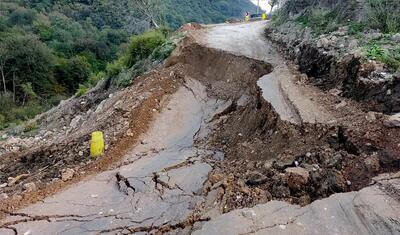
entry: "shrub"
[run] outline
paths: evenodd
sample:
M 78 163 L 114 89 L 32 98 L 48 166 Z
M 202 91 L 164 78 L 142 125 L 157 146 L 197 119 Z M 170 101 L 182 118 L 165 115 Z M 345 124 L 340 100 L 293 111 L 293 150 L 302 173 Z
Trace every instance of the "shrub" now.
M 352 22 L 351 24 L 350 22 L 349 29 L 349 33 L 353 35 L 359 34 L 359 33 L 363 32 L 365 28 L 365 24 L 360 22 Z
M 76 93 L 76 96 L 79 97 L 85 94 L 86 94 L 86 93 L 89 89 L 87 86 L 83 85 L 79 85 L 79 87 Z
M 119 58 L 121 59 L 116 60 L 112 63 L 107 64 L 106 71 L 108 76 L 112 77 L 118 75 L 125 67 L 124 57 Z
M 133 36 L 130 41 L 129 50 L 127 59 L 126 63 L 126 67 L 130 68 L 140 60 L 144 59 L 150 56 L 153 51 L 164 43 L 166 39 L 165 36 L 161 31 L 157 30 L 152 30 L 145 33 L 137 36 Z
M 395 33 L 400 32 L 400 1 L 396 0 L 366 0 L 366 12 L 367 18 L 366 22 L 371 28 L 378 29 L 385 33 Z
M 379 61 L 387 65 L 391 68 L 395 70 L 399 68 L 400 66 L 400 50 L 398 47 L 397 49 L 393 51 L 389 51 L 385 49 L 381 46 L 376 43 L 378 42 L 372 41 L 371 41 L 363 48 L 365 52 L 368 59 L 371 59 Z

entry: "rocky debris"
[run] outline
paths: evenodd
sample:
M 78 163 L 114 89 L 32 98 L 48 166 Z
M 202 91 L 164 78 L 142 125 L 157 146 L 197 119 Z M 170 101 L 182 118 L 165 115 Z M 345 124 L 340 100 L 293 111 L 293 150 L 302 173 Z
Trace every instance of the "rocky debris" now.
M 387 118 L 384 122 L 384 124 L 388 127 L 400 127 L 400 113 L 396 113 L 398 114 L 395 114 L 391 116 L 387 117 Z
M 364 161 L 366 166 L 370 172 L 375 172 L 373 173 L 379 172 L 379 171 L 381 168 L 379 158 L 375 155 L 367 157 Z
M 287 181 L 289 188 L 298 190 L 302 188 L 304 185 L 308 184 L 309 180 L 309 171 L 303 168 L 299 167 L 291 167 L 285 169 L 287 180 Z
M 29 176 L 29 174 L 22 174 L 20 175 L 19 175 L 15 177 L 9 177 L 8 180 L 8 185 L 9 187 L 13 186 L 23 179 Z
M 31 182 L 29 183 L 27 183 L 23 185 L 26 192 L 32 192 L 37 190 L 37 187 L 35 183 Z
M 69 169 L 65 169 L 61 174 L 61 178 L 63 181 L 67 181 L 72 179 L 75 174 L 75 170 L 68 168 Z
M 287 22 L 279 26 L 271 25 L 266 29 L 266 35 L 269 39 L 277 44 L 279 48 L 288 59 L 293 60 L 298 64 L 300 72 L 305 73 L 309 77 L 308 82 L 316 85 L 324 90 L 339 89 L 342 91 L 341 95 L 359 101 L 363 101 L 368 105 L 368 109 L 374 111 L 387 113 L 400 112 L 399 93 L 394 91 L 400 90 L 400 79 L 395 80 L 396 74 L 387 65 L 375 60 L 365 59 L 365 52 L 360 48 L 366 41 L 374 39 L 381 38 L 383 34 L 379 32 L 371 32 L 367 33 L 365 38 L 359 39 L 348 33 L 348 30 L 340 28 L 336 31 L 316 36 L 311 36 L 309 28 L 300 27 L 296 22 Z
M 392 35 L 392 40 L 399 43 L 400 41 L 400 33 L 399 33 Z
M 383 185 L 375 185 L 365 188 L 358 192 L 352 192 L 333 195 L 328 198 L 316 201 L 303 207 L 280 201 L 273 201 L 250 208 L 235 210 L 212 219 L 204 224 L 201 229 L 197 230 L 193 234 L 198 235 L 205 234 L 209 235 L 220 234 L 308 234 L 312 235 L 325 234 L 366 234 L 370 235 L 377 234 L 395 234 L 399 229 L 400 214 L 398 212 L 400 206 L 398 201 L 394 199 L 392 194 L 384 189 L 398 187 L 399 183 L 399 179 L 392 179 L 378 182 Z

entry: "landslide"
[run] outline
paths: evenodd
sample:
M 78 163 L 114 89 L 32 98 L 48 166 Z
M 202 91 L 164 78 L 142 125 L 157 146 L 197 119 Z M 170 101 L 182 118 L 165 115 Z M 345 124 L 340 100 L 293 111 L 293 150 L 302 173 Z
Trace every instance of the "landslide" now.
M 293 124 L 282 120 L 269 103 L 263 99 L 260 89 L 257 84 L 258 79 L 274 69 L 270 64 L 257 60 L 231 54 L 224 51 L 209 48 L 195 43 L 193 38 L 187 37 L 168 60 L 163 67 L 139 78 L 131 87 L 113 94 L 93 107 L 84 109 L 77 126 L 62 139 L 18 153 L 11 153 L 1 159 L 1 182 L 7 181 L 8 177 L 26 174 L 16 185 L 0 189 L 10 195 L 16 192 L 26 192 L 22 198 L 16 197 L 1 206 L 12 210 L 21 205 L 25 205 L 53 193 L 44 189 L 55 181 L 59 182 L 65 168 L 73 168 L 80 175 L 86 175 L 85 171 L 94 173 L 106 169 L 113 163 L 117 163 L 130 148 L 136 143 L 151 121 L 152 113 L 160 109 L 164 99 L 182 85 L 190 89 L 190 85 L 184 82 L 185 78 L 196 79 L 206 86 L 208 95 L 217 99 L 227 101 L 228 105 L 210 120 L 212 128 L 206 138 L 197 139 L 196 143 L 218 152 L 224 152 L 224 158 L 221 162 L 210 158 L 214 168 L 203 188 L 206 196 L 217 193 L 216 204 L 222 213 L 238 208 L 251 206 L 274 199 L 284 200 L 303 205 L 335 193 L 361 189 L 371 183 L 370 179 L 380 173 L 400 170 L 400 148 L 397 142 L 400 134 L 396 129 L 387 128 L 380 122 L 367 123 L 353 127 L 336 124 Z M 90 132 L 96 129 L 104 129 L 109 148 L 104 158 L 91 162 L 88 157 L 88 141 Z M 24 185 L 28 182 L 36 182 L 39 186 L 38 192 L 28 193 Z M 67 106 L 63 113 L 76 106 Z M 86 105 L 81 99 L 76 105 Z M 69 126 L 74 118 L 68 117 Z M 79 181 L 78 177 L 69 183 Z
M 229 105 L 213 118 L 214 127 L 204 144 L 214 148 L 214 150 L 225 154 L 223 161 L 215 164 L 214 169 L 204 187 L 206 194 L 218 194 L 217 200 L 222 213 L 238 208 L 251 206 L 274 199 L 283 200 L 298 204 L 305 205 L 335 193 L 358 190 L 370 184 L 372 177 L 384 172 L 398 171 L 400 167 L 400 149 L 397 142 L 400 136 L 396 130 L 385 127 L 382 122 L 367 122 L 364 117 L 354 126 L 335 124 L 315 124 L 303 123 L 297 125 L 281 120 L 271 105 L 262 98 L 261 91 L 256 83 L 261 76 L 272 71 L 272 66 L 264 62 L 205 47 L 187 40 L 170 60 L 170 64 L 183 63 L 187 76 L 197 79 L 207 87 L 208 94 L 216 98 L 229 101 Z

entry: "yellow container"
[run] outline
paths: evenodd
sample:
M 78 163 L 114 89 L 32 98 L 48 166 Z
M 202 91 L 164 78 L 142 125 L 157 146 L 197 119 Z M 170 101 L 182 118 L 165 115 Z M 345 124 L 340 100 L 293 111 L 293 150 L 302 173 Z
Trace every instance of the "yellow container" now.
M 268 14 L 264 13 L 262 15 L 262 20 L 267 20 L 267 15 Z
M 97 157 L 101 156 L 104 152 L 105 147 L 105 143 L 103 135 L 103 132 L 99 131 L 98 131 L 91 133 L 90 149 L 90 153 L 91 157 Z
M 246 22 L 250 21 L 250 16 L 245 16 L 245 20 Z

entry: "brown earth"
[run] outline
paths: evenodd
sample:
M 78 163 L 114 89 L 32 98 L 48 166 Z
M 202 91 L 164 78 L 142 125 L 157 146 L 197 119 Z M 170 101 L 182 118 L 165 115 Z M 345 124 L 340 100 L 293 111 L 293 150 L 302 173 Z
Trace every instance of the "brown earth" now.
M 103 156 L 96 159 L 90 159 L 86 153 L 83 157 L 78 154 L 70 155 L 63 154 L 64 148 L 78 148 L 73 145 L 81 145 L 82 138 L 88 152 L 88 140 L 90 132 L 76 139 L 71 138 L 63 143 L 58 143 L 45 147 L 35 149 L 17 154 L 11 154 L 2 158 L 0 163 L 11 167 L 3 169 L 1 175 L 2 179 L 27 173 L 28 176 L 22 179 L 14 186 L 5 188 L 0 192 L 10 194 L 10 198 L 1 201 L 0 210 L 10 210 L 12 211 L 43 199 L 44 198 L 54 194 L 68 186 L 72 185 L 87 177 L 111 168 L 117 167 L 126 153 L 135 146 L 140 139 L 140 135 L 146 132 L 155 111 L 159 111 L 161 101 L 176 91 L 182 81 L 177 77 L 174 79 L 170 78 L 177 76 L 167 69 L 162 69 L 141 77 L 137 79 L 129 89 L 123 91 L 121 95 L 126 99 L 134 100 L 138 94 L 151 92 L 146 98 L 137 103 L 125 104 L 130 108 L 126 114 L 129 121 L 129 132 L 125 129 L 116 137 L 108 143 L 109 147 Z M 107 119 L 107 123 L 95 123 L 90 129 L 98 129 L 103 130 L 104 126 L 110 126 L 118 124 L 118 117 Z M 59 179 L 61 174 L 68 167 L 74 168 L 75 173 L 73 178 L 65 182 Z M 31 192 L 24 191 L 23 185 L 29 182 L 34 182 L 38 190 Z M 54 157 L 49 157 L 48 152 L 49 150 Z M 63 162 L 60 164 L 53 164 L 58 162 Z
M 185 77 L 197 79 L 206 86 L 208 95 L 219 100 L 230 101 L 229 105 L 210 120 L 214 125 L 209 137 L 196 143 L 224 153 L 225 157 L 222 162 L 214 161 L 214 169 L 204 187 L 205 195 L 212 190 L 218 189 L 221 212 L 227 212 L 237 208 L 246 207 L 274 199 L 284 200 L 303 205 L 335 193 L 361 189 L 371 183 L 371 178 L 383 172 L 388 172 L 400 169 L 400 147 L 398 143 L 400 131 L 383 126 L 383 117 L 374 114 L 370 121 L 365 118 L 366 113 L 357 111 L 358 105 L 350 106 L 343 112 L 344 118 L 333 124 L 294 124 L 281 120 L 270 104 L 263 99 L 256 81 L 263 75 L 273 71 L 271 65 L 261 61 L 201 46 L 188 36 L 162 68 L 140 78 L 130 87 L 117 94 L 118 100 L 123 100 L 124 111 L 112 108 L 113 104 L 109 106 L 112 114 L 84 131 L 70 135 L 62 141 L 56 141 L 48 146 L 43 146 L 17 154 L 13 153 L 1 159 L 1 164 L 8 166 L 2 168 L 0 180 L 5 181 L 9 177 L 28 173 L 28 177 L 24 178 L 14 186 L 1 189 L 1 193 L 13 194 L 23 191 L 23 185 L 29 182 L 35 182 L 39 189 L 32 193 L 23 193 L 22 198 L 16 197 L 2 201 L 0 209 L 14 210 L 53 194 L 64 187 L 72 184 L 88 176 L 112 167 L 117 167 L 124 154 L 140 140 L 140 135 L 145 132 L 151 120 L 152 113 L 160 109 L 162 102 L 180 86 L 188 86 L 182 81 Z M 98 129 L 108 130 L 121 122 L 122 115 L 129 125 L 118 128 L 119 132 L 109 139 L 109 148 L 103 157 L 89 163 L 87 155 L 88 137 L 91 131 Z M 68 182 L 53 182 L 66 167 L 75 168 L 76 176 Z M 86 146 L 83 156 L 64 151 L 72 149 L 81 149 Z M 344 99 L 327 94 L 327 100 L 337 99 L 338 103 Z M 143 98 L 139 101 L 135 100 L 139 96 Z

